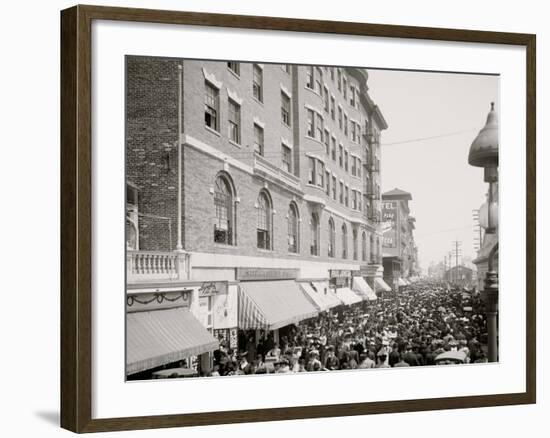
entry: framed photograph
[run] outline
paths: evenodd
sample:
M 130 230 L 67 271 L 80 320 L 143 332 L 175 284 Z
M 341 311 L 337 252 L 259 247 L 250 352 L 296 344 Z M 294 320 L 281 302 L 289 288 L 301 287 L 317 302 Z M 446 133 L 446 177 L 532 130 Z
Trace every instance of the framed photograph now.
M 76 6 L 61 12 L 61 426 L 77 433 L 536 403 L 535 275 L 535 35 L 466 30 L 87 6 Z

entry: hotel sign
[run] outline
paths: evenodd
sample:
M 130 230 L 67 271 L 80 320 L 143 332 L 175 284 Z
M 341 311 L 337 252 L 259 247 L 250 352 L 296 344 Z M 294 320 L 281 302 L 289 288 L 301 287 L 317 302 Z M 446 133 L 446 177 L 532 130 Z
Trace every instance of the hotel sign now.
M 290 269 L 268 268 L 236 268 L 236 279 L 239 280 L 251 281 L 274 280 L 279 280 L 296 279 L 298 276 L 298 269 Z
M 382 203 L 383 229 L 383 247 L 388 248 L 397 248 L 397 201 L 387 201 Z

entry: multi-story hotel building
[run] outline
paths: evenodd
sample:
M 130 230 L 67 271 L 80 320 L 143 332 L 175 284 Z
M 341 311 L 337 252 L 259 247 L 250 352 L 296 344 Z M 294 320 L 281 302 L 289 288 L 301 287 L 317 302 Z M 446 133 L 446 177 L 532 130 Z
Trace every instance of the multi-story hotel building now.
M 396 188 L 382 194 L 382 212 L 384 223 L 386 224 L 383 235 L 383 255 L 384 277 L 386 283 L 391 284 L 395 291 L 401 286 L 406 286 L 410 278 L 415 278 L 418 274 L 417 249 L 415 244 L 413 232 L 415 228 L 416 219 L 410 214 L 409 201 L 412 201 L 412 196 L 409 192 Z
M 361 294 L 369 295 L 385 285 L 382 279 L 382 250 L 380 190 L 381 151 L 380 134 L 387 126 L 383 116 L 368 94 L 368 73 L 365 69 L 313 66 L 188 60 L 144 57 L 127 57 L 127 138 L 126 142 L 127 206 L 127 276 L 128 316 L 151 299 L 158 309 L 170 308 L 180 301 L 215 339 L 225 338 L 235 348 L 242 330 L 273 332 L 276 339 L 285 326 L 313 316 L 324 308 L 354 301 Z M 137 354 L 127 366 L 128 375 L 152 369 L 177 356 L 154 350 L 149 356 L 159 355 L 155 360 Z M 186 353 L 198 355 L 212 349 L 212 340 L 204 333 L 196 333 L 203 337 L 203 347 L 192 348 Z M 128 326 L 128 338 L 142 336 L 151 323 L 136 321 L 137 329 Z

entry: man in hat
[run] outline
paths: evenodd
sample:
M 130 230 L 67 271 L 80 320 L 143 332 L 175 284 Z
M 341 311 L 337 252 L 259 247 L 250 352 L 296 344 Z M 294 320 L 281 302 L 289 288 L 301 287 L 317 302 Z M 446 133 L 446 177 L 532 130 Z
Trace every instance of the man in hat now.
M 334 346 L 330 345 L 331 346 L 327 347 L 327 352 L 324 367 L 331 371 L 334 370 L 338 370 L 340 365 L 340 363 L 338 357 L 336 357 L 334 350 Z

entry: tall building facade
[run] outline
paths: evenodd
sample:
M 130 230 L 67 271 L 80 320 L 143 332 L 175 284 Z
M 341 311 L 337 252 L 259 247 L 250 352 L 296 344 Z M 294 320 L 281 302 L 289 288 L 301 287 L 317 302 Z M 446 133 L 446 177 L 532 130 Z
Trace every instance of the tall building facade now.
M 380 187 L 381 154 L 380 143 L 381 132 L 388 127 L 382 114 L 368 94 L 368 73 L 364 69 L 137 57 L 127 57 L 127 216 L 127 236 L 128 294 L 156 294 L 184 289 L 189 291 L 189 307 L 209 333 L 237 347 L 240 330 L 260 328 L 277 333 L 287 325 L 310 316 L 316 309 L 298 296 L 302 289 L 318 291 L 355 289 L 355 283 L 376 289 L 382 278 L 382 249 Z M 294 307 L 286 317 L 279 320 L 268 312 L 283 305 Z M 257 288 L 272 289 L 275 298 L 261 295 Z M 243 309 L 254 302 L 258 307 L 247 312 Z

